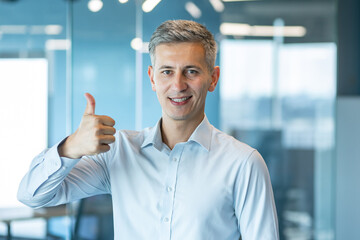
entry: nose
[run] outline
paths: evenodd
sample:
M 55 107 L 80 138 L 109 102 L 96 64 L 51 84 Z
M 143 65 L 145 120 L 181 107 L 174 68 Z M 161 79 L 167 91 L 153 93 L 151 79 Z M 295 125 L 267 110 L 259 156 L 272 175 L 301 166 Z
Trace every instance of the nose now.
M 186 90 L 188 86 L 187 83 L 186 78 L 182 73 L 178 73 L 174 76 L 173 83 L 173 89 L 179 92 L 185 91 Z

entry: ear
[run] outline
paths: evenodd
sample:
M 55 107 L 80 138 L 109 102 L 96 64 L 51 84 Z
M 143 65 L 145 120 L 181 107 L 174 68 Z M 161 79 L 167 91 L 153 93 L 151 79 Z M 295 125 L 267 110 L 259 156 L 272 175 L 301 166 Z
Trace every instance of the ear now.
M 156 85 L 154 79 L 154 71 L 152 66 L 149 66 L 148 69 L 148 75 L 150 79 L 152 88 L 152 90 L 156 92 Z
M 219 78 L 220 74 L 220 70 L 219 66 L 215 66 L 212 73 L 211 78 L 212 80 L 210 85 L 208 89 L 209 92 L 213 92 L 215 89 L 217 85 Z

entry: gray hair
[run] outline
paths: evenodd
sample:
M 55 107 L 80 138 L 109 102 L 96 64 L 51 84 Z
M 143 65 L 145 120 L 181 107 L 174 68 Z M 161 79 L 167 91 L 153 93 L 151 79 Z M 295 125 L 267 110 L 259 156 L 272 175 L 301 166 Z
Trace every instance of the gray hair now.
M 166 43 L 196 42 L 201 43 L 204 48 L 205 52 L 205 58 L 207 66 L 211 73 L 215 65 L 217 49 L 216 43 L 212 34 L 212 33 L 207 30 L 205 26 L 196 22 L 187 20 L 169 20 L 162 23 L 156 30 L 152 35 L 150 40 L 149 47 L 149 51 L 152 64 L 156 63 L 155 62 L 155 50 L 156 46 Z

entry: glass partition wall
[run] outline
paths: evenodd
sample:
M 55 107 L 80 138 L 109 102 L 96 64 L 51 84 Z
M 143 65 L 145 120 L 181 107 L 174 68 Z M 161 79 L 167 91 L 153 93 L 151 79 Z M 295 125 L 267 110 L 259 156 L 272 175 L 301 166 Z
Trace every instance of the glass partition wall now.
M 226 11 L 230 14 L 224 14 L 220 28 L 227 36 L 220 44 L 220 63 L 222 67 L 222 74 L 220 94 L 220 103 L 221 129 L 258 149 L 265 159 L 271 176 L 278 214 L 281 239 L 334 239 L 334 168 L 334 107 L 336 92 L 335 1 L 246 1 L 241 3 L 230 2 Z
M 0 121 L 1 156 L 0 161 L 0 187 L 1 191 L 0 204 L 0 237 L 30 239 L 38 239 L 45 238 L 49 215 L 43 208 L 35 212 L 18 202 L 16 198 L 17 188 L 22 177 L 28 169 L 32 158 L 50 144 L 54 144 L 65 136 L 66 122 L 66 73 L 67 53 L 70 41 L 67 34 L 68 24 L 67 9 L 69 4 L 65 1 L 52 1 L 41 0 L 37 1 L 0 1 Z M 67 212 L 64 206 L 51 213 L 55 217 L 59 215 L 66 216 Z
M 219 49 L 217 63 L 221 68 L 220 82 L 216 91 L 209 94 L 206 105 L 206 115 L 214 126 L 258 149 L 266 161 L 271 176 L 278 214 L 281 239 L 334 239 L 333 181 L 334 111 L 336 63 L 335 24 L 336 5 L 334 0 L 298 1 L 273 0 L 243 1 L 227 0 L 159 1 L 150 8 L 152 0 L 101 0 L 9 1 L 1 0 L 0 5 L 0 75 L 1 109 L 0 126 L 9 125 L 5 116 L 13 116 L 20 127 L 13 141 L 22 140 L 10 154 L 0 158 L 0 172 L 14 172 L 11 186 L 1 185 L 9 199 L 0 200 L 0 236 L 7 236 L 9 228 L 12 236 L 30 239 L 113 239 L 112 204 L 110 195 L 91 197 L 65 206 L 34 210 L 28 209 L 16 201 L 16 189 L 21 177 L 28 168 L 32 158 L 44 148 L 52 146 L 77 129 L 86 106 L 84 93 L 89 92 L 96 98 L 96 114 L 110 116 L 115 120 L 117 129 L 140 129 L 154 125 L 161 117 L 161 110 L 147 75 L 147 67 L 151 65 L 147 47 L 151 34 L 159 24 L 168 19 L 189 19 L 205 24 L 214 35 Z M 2 152 L 12 148 L 9 143 L 0 144 Z M 11 213 L 19 210 L 28 215 L 15 217 Z M 20 149 L 28 149 L 27 154 L 15 154 Z M 9 175 L 0 174 L 10 180 Z

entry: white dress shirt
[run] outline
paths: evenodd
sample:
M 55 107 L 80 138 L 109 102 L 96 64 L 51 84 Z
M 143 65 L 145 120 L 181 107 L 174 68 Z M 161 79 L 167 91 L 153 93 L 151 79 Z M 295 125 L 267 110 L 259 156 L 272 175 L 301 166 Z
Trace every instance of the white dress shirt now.
M 241 234 L 243 240 L 279 240 L 277 218 L 270 178 L 264 161 L 256 150 L 214 128 L 205 118 L 193 133 L 187 142 L 179 143 L 171 150 L 162 142 L 160 126 L 161 119 L 154 128 L 147 128 L 140 132 L 121 130 L 115 134 L 116 140 L 111 146 L 111 151 L 93 156 L 86 156 L 79 159 L 60 158 L 57 149 L 58 145 L 44 151 L 32 161 L 30 169 L 21 182 L 18 193 L 19 200 L 32 207 L 52 206 L 99 194 L 112 194 L 115 239 L 136 240 L 238 240 Z

